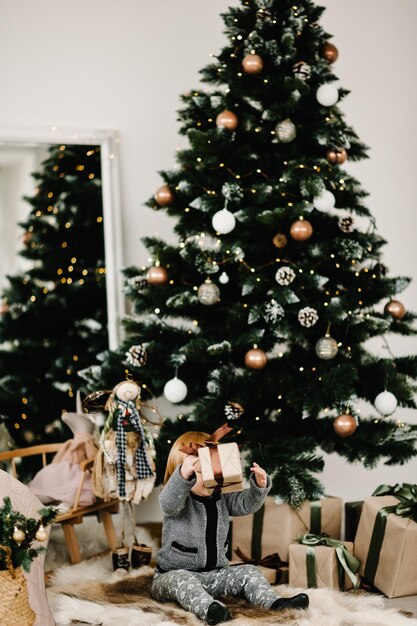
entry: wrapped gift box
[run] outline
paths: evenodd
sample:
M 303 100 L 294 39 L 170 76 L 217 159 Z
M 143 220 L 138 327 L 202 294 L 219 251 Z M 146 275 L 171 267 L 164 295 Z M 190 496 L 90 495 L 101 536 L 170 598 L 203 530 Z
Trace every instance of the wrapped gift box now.
M 353 584 L 350 578 L 345 571 L 341 571 L 341 566 L 337 557 L 335 548 L 329 546 L 320 545 L 310 548 L 314 551 L 315 563 L 315 587 L 322 588 L 342 589 L 347 590 L 352 588 Z M 309 586 L 314 586 L 308 584 L 307 566 L 307 553 L 310 546 L 295 543 L 289 546 L 289 585 L 292 587 L 300 587 L 305 588 Z M 350 553 L 353 554 L 353 542 L 343 542 L 343 544 Z
M 204 485 L 208 488 L 214 488 L 219 484 L 218 480 L 225 484 L 221 489 L 222 493 L 241 491 L 243 488 L 243 479 L 242 466 L 239 448 L 237 444 L 233 442 L 200 447 L 198 450 L 198 455 L 200 460 L 202 477 Z
M 329 497 L 316 501 L 305 501 L 299 509 L 294 509 L 287 504 L 278 504 L 273 497 L 268 496 L 260 510 L 253 515 L 233 518 L 232 531 L 232 552 L 238 547 L 252 558 L 259 559 L 263 556 L 277 552 L 283 561 L 288 561 L 288 547 L 299 536 L 309 532 L 319 533 L 324 531 L 332 538 L 339 539 L 341 532 L 342 499 L 337 497 Z
M 289 576 L 289 572 L 288 563 L 281 560 L 281 559 L 277 553 L 265 556 L 261 559 L 252 559 L 237 547 L 235 553 L 239 560 L 240 561 L 233 561 L 229 564 L 234 565 L 252 564 L 256 566 L 270 584 L 288 584 Z
M 350 541 L 354 542 L 355 537 L 359 522 L 363 506 L 363 501 L 346 502 L 344 506 L 345 514 L 345 531 L 344 536 L 346 541 Z
M 283 567 L 278 570 L 261 566 L 256 564 L 257 569 L 261 572 L 265 579 L 272 585 L 284 584 L 288 584 L 289 578 L 289 570 L 288 566 Z M 229 565 L 242 565 L 246 563 L 239 561 L 231 561 Z
M 354 543 L 354 553 L 361 561 L 360 573 L 372 584 L 390 598 L 417 594 L 417 523 L 407 517 L 402 517 L 393 513 L 388 515 L 381 548 L 376 556 L 377 564 L 375 573 L 370 573 L 375 568 L 371 568 L 370 549 L 371 541 L 378 512 L 381 508 L 398 504 L 399 500 L 393 496 L 388 495 L 367 498 L 364 504 Z

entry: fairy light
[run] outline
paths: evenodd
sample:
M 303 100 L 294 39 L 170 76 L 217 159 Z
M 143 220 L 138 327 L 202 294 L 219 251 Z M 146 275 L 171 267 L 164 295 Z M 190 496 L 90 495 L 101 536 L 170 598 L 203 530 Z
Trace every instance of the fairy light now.
M 79 357 L 77 356 L 79 355 L 73 355 L 73 357 L 72 357 L 75 362 L 77 362 Z
M 157 314 L 161 313 L 160 312 L 160 309 L 159 308 L 155 308 L 154 312 Z
M 99 224 L 100 223 L 104 220 L 103 219 L 100 215 L 99 218 L 98 216 L 96 220 Z

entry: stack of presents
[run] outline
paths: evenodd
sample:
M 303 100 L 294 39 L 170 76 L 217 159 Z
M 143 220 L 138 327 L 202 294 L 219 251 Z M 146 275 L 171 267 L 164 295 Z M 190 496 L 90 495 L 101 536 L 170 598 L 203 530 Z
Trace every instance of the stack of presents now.
M 292 587 L 324 587 L 345 590 L 361 587 L 378 590 L 390 598 L 417 594 L 417 485 L 404 484 L 392 486 L 382 485 L 371 496 L 360 502 L 343 503 L 340 497 L 326 497 L 316 501 L 304 501 L 297 510 L 269 495 L 262 508 L 253 515 L 233 518 L 230 527 L 229 557 L 232 562 L 245 562 L 257 565 L 271 584 L 287 583 Z M 221 477 L 219 483 L 227 491 L 241 489 L 242 476 L 238 446 L 234 443 L 216 445 L 216 448 L 228 447 L 221 454 Z M 207 486 L 213 486 L 212 458 L 206 454 L 201 460 L 203 480 L 207 479 Z M 344 514 L 344 541 L 341 540 L 343 510 Z

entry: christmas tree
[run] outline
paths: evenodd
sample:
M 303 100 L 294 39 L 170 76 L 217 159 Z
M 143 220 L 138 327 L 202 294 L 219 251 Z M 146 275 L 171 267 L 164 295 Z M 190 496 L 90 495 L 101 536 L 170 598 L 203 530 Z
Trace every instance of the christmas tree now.
M 23 229 L 21 255 L 29 261 L 29 267 L 8 278 L 8 283 L 3 293 L 0 308 L 0 413 L 9 417 L 9 426 L 18 445 L 34 442 L 68 437 L 68 433 L 60 429 L 60 415 L 62 410 L 75 410 L 75 391 L 84 383 L 76 372 L 84 365 L 90 365 L 107 346 L 107 324 L 101 182 L 100 149 L 94 146 L 62 145 L 49 147 L 47 158 L 33 177 L 36 182 L 36 193 L 26 199 L 30 206 L 30 212 L 26 221 L 20 224 Z
M 13 509 L 10 498 L 6 496 L 0 509 L 0 570 L 8 569 L 11 560 L 12 568 L 21 567 L 27 572 L 30 572 L 31 563 L 40 553 L 46 550 L 44 546 L 33 545 L 35 541 L 40 542 L 46 541 L 48 537 L 45 527 L 52 523 L 56 516 L 56 512 L 51 508 L 44 508 L 38 511 L 39 519 L 31 518 L 27 518 L 21 513 Z
M 319 450 L 332 451 L 371 468 L 380 458 L 388 464 L 403 463 L 415 455 L 416 427 L 404 423 L 395 416 L 396 405 L 415 408 L 417 357 L 377 358 L 366 345 L 368 339 L 392 333 L 411 335 L 415 318 L 395 296 L 408 285 L 408 278 L 390 277 L 382 261 L 383 239 L 379 236 L 361 184 L 347 172 L 344 162 L 366 158 L 368 150 L 345 120 L 340 104 L 349 92 L 337 85 L 333 65 L 339 52 L 319 23 L 323 9 L 309 0 L 244 0 L 223 15 L 228 43 L 200 73 L 208 89 L 194 89 L 184 96 L 179 118 L 188 146 L 177 152 L 178 168 L 160 173 L 164 183 L 147 204 L 176 218 L 177 246 L 153 236 L 143 239 L 154 260 L 150 267 L 126 269 L 126 289 L 132 303 L 132 315 L 124 321 L 126 337 L 118 353 L 109 353 L 99 370 L 90 371 L 90 387 L 111 387 L 128 372 L 156 395 L 163 393 L 173 403 L 185 403 L 189 407 L 176 417 L 174 407 L 157 440 L 161 471 L 172 441 L 185 430 L 203 430 L 210 433 L 224 421 L 236 419 L 249 459 L 258 461 L 273 476 L 273 492 L 296 507 L 305 497 L 314 498 L 324 491 L 317 476 L 324 466 Z

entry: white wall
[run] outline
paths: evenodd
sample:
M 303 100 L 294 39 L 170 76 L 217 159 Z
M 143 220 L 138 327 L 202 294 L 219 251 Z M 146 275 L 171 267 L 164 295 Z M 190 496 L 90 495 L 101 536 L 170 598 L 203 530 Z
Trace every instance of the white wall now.
M 74 0 L 70 3 L 57 3 L 52 0 L 22 3 L 0 0 L 0 119 L 2 125 L 115 128 L 121 133 L 120 160 L 122 190 L 124 243 L 123 250 L 125 264 L 141 264 L 147 257 L 139 241 L 141 236 L 157 232 L 165 237 L 171 236 L 170 220 L 143 207 L 142 203 L 161 183 L 157 170 L 173 167 L 175 149 L 180 143 L 175 111 L 180 107 L 179 94 L 198 85 L 198 70 L 209 61 L 208 54 L 219 50 L 224 43 L 220 13 L 237 0 L 155 0 L 151 3 L 138 0 Z M 372 148 L 369 160 L 348 167 L 371 194 L 368 203 L 377 220 L 379 231 L 388 241 L 385 251 L 385 261 L 391 273 L 417 276 L 415 236 L 417 217 L 415 208 L 416 98 L 415 63 L 417 45 L 414 30 L 417 19 L 417 2 L 410 0 L 321 0 L 328 8 L 322 21 L 341 52 L 335 68 L 342 85 L 353 91 L 342 104 L 347 118 L 364 142 Z M 330 457 L 323 477 L 329 491 L 353 499 L 364 495 L 380 481 L 416 480 L 417 460 L 403 467 L 371 472 L 345 464 L 338 458 Z M 390 341 L 394 353 L 417 352 L 417 340 Z M 417 311 L 417 279 L 401 297 L 406 306 Z M 417 413 L 400 410 L 397 416 L 416 422 Z

